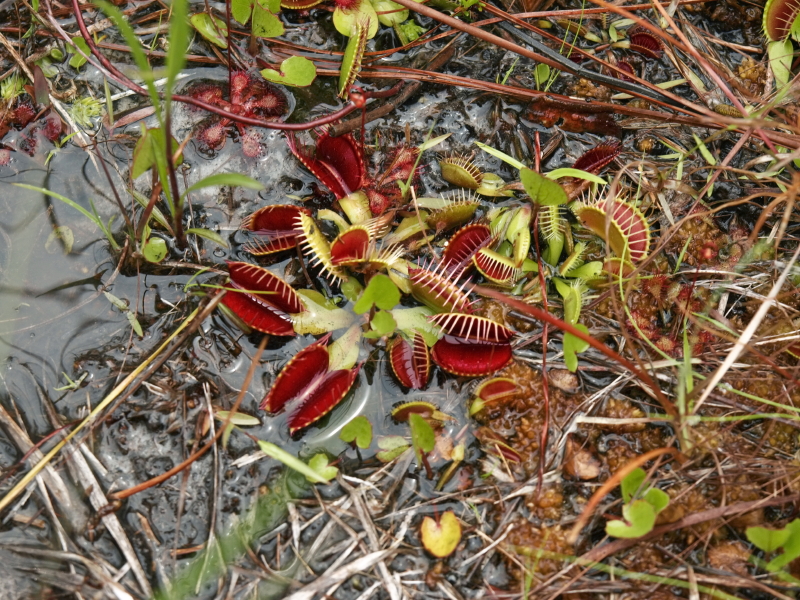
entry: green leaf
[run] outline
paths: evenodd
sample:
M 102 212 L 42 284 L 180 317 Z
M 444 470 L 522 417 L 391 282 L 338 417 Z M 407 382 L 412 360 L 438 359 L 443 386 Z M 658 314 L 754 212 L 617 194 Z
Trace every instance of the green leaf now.
M 769 63 L 775 77 L 776 87 L 779 90 L 787 84 L 791 78 L 791 67 L 793 56 L 793 46 L 791 40 L 787 40 L 770 42 L 768 46 Z
M 532 201 L 543 206 L 550 206 L 566 204 L 568 200 L 567 194 L 559 184 L 527 168 L 520 169 L 521 182 Z
M 225 21 L 204 12 L 195 14 L 190 17 L 190 22 L 195 29 L 200 33 L 202 37 L 211 43 L 223 49 L 227 48 L 227 40 L 228 30 Z
M 310 85 L 316 77 L 317 73 L 315 64 L 307 58 L 299 56 L 292 56 L 281 63 L 280 72 L 273 69 L 265 69 L 261 71 L 262 76 L 267 80 L 272 82 L 289 86 L 300 87 L 305 87 Z
M 391 311 L 393 317 L 397 325 L 397 329 L 403 331 L 409 338 L 413 338 L 415 332 L 421 333 L 425 341 L 428 346 L 433 346 L 439 338 L 439 330 L 427 319 L 435 312 L 429 308 L 424 306 L 409 309 L 398 308 Z
M 800 557 L 800 519 L 795 519 L 784 528 L 789 534 L 788 538 L 782 546 L 784 550 L 784 553 L 770 561 L 767 565 L 767 569 L 771 571 L 777 571 L 796 559 Z
M 114 295 L 108 292 L 104 291 L 105 296 L 114 307 L 123 312 L 129 311 L 128 303 L 120 299 Z
M 112 21 L 123 36 L 130 49 L 134 60 L 140 71 L 140 75 L 144 80 L 157 115 L 160 115 L 160 97 L 154 83 L 153 73 L 138 37 L 128 23 L 127 18 L 122 12 L 110 3 L 105 0 L 98 0 L 95 3 Z
M 323 453 L 318 453 L 311 458 L 308 463 L 310 468 L 321 477 L 327 481 L 334 479 L 338 473 L 338 468 L 330 465 L 327 455 Z M 306 475 L 306 479 L 313 483 L 317 480 Z
M 435 447 L 435 434 L 433 428 L 425 418 L 416 413 L 411 413 L 409 417 L 409 424 L 411 431 L 412 444 L 418 452 L 430 453 Z
M 390 312 L 383 310 L 379 310 L 373 317 L 370 323 L 372 330 L 363 334 L 365 338 L 375 339 L 387 336 L 394 332 L 396 328 L 396 323 Z
M 237 186 L 259 191 L 264 189 L 264 185 L 252 178 L 242 174 L 236 173 L 222 173 L 209 176 L 202 179 L 190 187 L 183 193 L 183 197 L 190 193 L 207 187 L 228 186 Z
M 311 481 L 318 483 L 328 483 L 329 480 L 298 458 L 272 443 L 258 440 L 260 450 L 271 457 L 303 475 Z
M 563 347 L 564 361 L 569 371 L 574 372 L 577 370 L 578 364 L 577 354 L 585 351 L 591 346 L 583 340 L 568 332 L 564 333 L 562 347 Z M 582 324 L 575 324 L 576 328 L 588 334 L 588 328 Z
M 653 506 L 645 500 L 637 500 L 629 504 L 624 505 L 622 510 L 625 521 L 616 520 L 610 521 L 606 525 L 606 533 L 610 536 L 620 538 L 638 538 L 652 531 L 656 518 L 656 512 Z
M 168 249 L 165 241 L 159 237 L 149 237 L 146 241 L 142 249 L 145 260 L 152 263 L 160 263 L 168 255 Z
M 231 415 L 230 423 L 237 426 L 257 426 L 261 424 L 261 421 L 255 417 L 244 413 L 236 412 Z M 227 420 L 230 413 L 230 411 L 220 410 L 215 410 L 214 413 L 216 419 L 222 421 Z
M 626 504 L 629 503 L 639 490 L 646 479 L 646 472 L 641 468 L 637 468 L 624 477 L 621 483 L 621 491 L 623 500 Z
M 266 38 L 277 37 L 284 34 L 284 28 L 283 24 L 279 18 L 269 11 L 265 10 L 256 4 L 253 9 L 252 33 L 257 37 Z
M 356 417 L 347 424 L 340 432 L 340 437 L 344 442 L 349 443 L 355 442 L 358 447 L 362 449 L 367 449 L 371 444 L 373 433 L 372 426 L 370 422 L 364 415 Z
M 360 347 L 359 343 L 362 335 L 362 330 L 360 324 L 356 323 L 351 326 L 346 332 L 335 341 L 328 346 L 329 360 L 329 371 L 342 370 L 350 369 L 357 363 Z
M 58 193 L 38 187 L 27 184 L 18 183 L 14 183 L 15 186 L 33 191 L 39 192 L 57 199 L 68 205 L 81 213 L 96 225 L 105 231 L 105 225 L 96 215 L 91 213 L 70 199 Z
M 133 165 L 131 173 L 131 177 L 135 179 L 153 167 L 158 161 L 159 156 L 165 152 L 165 140 L 162 128 L 146 129 L 135 145 L 133 156 Z M 173 154 L 179 147 L 179 143 L 173 136 L 172 141 Z M 181 153 L 176 166 L 183 162 L 183 157 Z
M 74 68 L 77 69 L 84 65 L 88 61 L 85 57 L 77 52 L 72 46 L 68 46 L 67 51 L 73 55 L 69 61 L 69 65 Z M 72 37 L 72 43 L 86 54 L 91 56 L 91 51 L 83 36 Z
M 477 146 L 493 156 L 502 160 L 513 167 L 521 170 L 527 167 L 523 163 L 506 154 L 501 151 L 480 142 L 474 142 Z
M 281 8 L 281 0 L 257 0 L 258 5 L 262 8 L 271 12 L 275 14 L 279 13 Z
M 351 277 L 341 283 L 340 288 L 343 295 L 349 300 L 355 302 L 363 291 L 364 289 L 363 285 L 354 277 Z
M 186 231 L 187 234 L 193 234 L 208 240 L 216 244 L 225 248 L 228 248 L 228 244 L 220 234 L 211 230 L 204 228 L 188 228 Z
M 129 310 L 124 313 L 129 321 L 130 324 L 133 330 L 139 338 L 143 337 L 143 331 L 141 326 L 137 319 L 136 314 L 132 311 Z
M 670 498 L 667 493 L 660 489 L 654 487 L 647 490 L 643 496 L 643 499 L 652 505 L 657 515 L 669 505 Z
M 354 312 L 361 314 L 365 313 L 371 309 L 374 303 L 380 309 L 388 310 L 392 308 L 400 302 L 401 295 L 399 290 L 387 275 L 381 274 L 377 274 L 372 278 L 359 299 L 353 307 Z
M 540 63 L 535 66 L 534 72 L 534 79 L 536 83 L 538 89 L 540 89 L 546 84 L 550 77 L 550 68 L 547 64 Z
M 705 144 L 697 135 L 693 133 L 693 137 L 700 153 L 709 165 L 714 166 L 717 162 L 715 158 Z
M 576 287 L 560 279 L 555 278 L 553 281 L 559 294 L 563 299 L 564 320 L 572 325 L 576 325 L 579 319 L 582 302 L 582 298 L 580 290 Z
M 579 169 L 569 168 L 558 168 L 546 174 L 547 179 L 556 180 L 565 177 L 572 177 L 586 180 L 587 181 L 601 185 L 605 185 L 607 182 L 602 177 Z
M 165 97 L 170 99 L 176 78 L 186 66 L 186 58 L 189 41 L 188 0 L 172 0 L 171 7 L 169 37 L 169 45 L 166 59 L 167 81 L 165 85 Z
M 231 0 L 231 14 L 235 20 L 244 25 L 247 23 L 252 12 L 253 4 L 253 0 Z
M 784 546 L 787 542 L 791 533 L 788 528 L 777 529 L 773 529 L 761 527 L 748 527 L 745 532 L 748 540 L 761 550 L 765 552 L 773 552 Z
M 375 456 L 382 462 L 386 463 L 390 462 L 408 450 L 410 447 L 407 440 L 401 436 L 393 435 L 378 438 L 377 444 L 380 449 Z
M 409 17 L 409 10 L 397 3 L 390 0 L 372 0 L 379 22 L 384 25 L 389 27 L 403 23 Z

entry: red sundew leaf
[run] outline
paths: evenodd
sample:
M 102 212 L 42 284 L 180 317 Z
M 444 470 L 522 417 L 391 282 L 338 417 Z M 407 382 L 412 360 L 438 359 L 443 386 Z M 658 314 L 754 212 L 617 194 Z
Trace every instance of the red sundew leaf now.
M 353 191 L 348 186 L 342 175 L 332 165 L 311 156 L 297 147 L 295 137 L 291 134 L 287 134 L 287 139 L 290 150 L 299 161 L 327 188 L 339 199 L 343 198 Z
M 295 334 L 292 323 L 288 315 L 268 304 L 259 301 L 244 292 L 228 291 L 221 302 L 226 306 L 251 328 L 266 334 L 278 336 L 294 336 Z
M 289 401 L 305 396 L 314 391 L 317 384 L 324 378 L 329 366 L 329 354 L 326 347 L 328 336 L 302 350 L 289 361 L 279 373 L 272 386 L 260 405 L 261 409 L 271 412 L 277 412 Z
M 432 358 L 437 365 L 447 372 L 455 375 L 471 377 L 485 376 L 496 372 L 508 364 L 512 357 L 512 349 L 510 343 L 486 343 L 466 340 L 447 335 L 433 346 L 431 353 Z
M 268 304 L 286 313 L 296 313 L 303 312 L 305 308 L 299 296 L 290 285 L 267 269 L 243 262 L 227 262 L 232 284 L 236 287 L 242 289 L 244 294 L 261 304 Z M 256 294 L 251 292 L 271 292 L 263 294 Z
M 442 264 L 449 269 L 460 269 L 469 262 L 475 253 L 492 242 L 493 238 L 491 230 L 488 226 L 481 224 L 472 224 L 463 227 L 455 233 L 449 242 L 442 255 Z
M 494 344 L 501 344 L 508 343 L 515 334 L 512 330 L 492 320 L 474 315 L 463 314 L 455 313 L 444 313 L 432 316 L 428 319 L 437 326 L 448 336 L 458 338 L 464 341 Z
M 330 372 L 322 379 L 318 381 L 313 390 L 308 393 L 306 398 L 303 402 L 291 415 L 288 420 L 291 435 L 311 425 L 326 415 L 342 401 L 352 387 L 358 374 L 360 366 L 349 370 L 338 370 Z
M 663 45 L 660 39 L 644 28 L 636 27 L 629 31 L 628 35 L 630 42 L 630 49 L 643 55 L 653 59 L 658 59 L 661 57 Z
M 348 189 L 348 193 L 360 189 L 365 172 L 364 160 L 360 144 L 349 134 L 334 137 L 324 134 L 318 138 L 316 145 L 316 158 L 329 164 L 340 174 Z
M 236 105 L 241 105 L 243 102 L 243 94 L 247 91 L 251 84 L 252 80 L 251 76 L 246 71 L 233 71 L 230 75 L 230 86 L 231 102 Z
M 388 166 L 381 177 L 379 183 L 384 182 L 388 182 L 400 180 L 404 182 L 410 177 L 419 156 L 419 149 L 416 147 L 402 146 L 394 151 Z
M 614 160 L 621 152 L 621 141 L 617 139 L 607 139 L 602 143 L 586 152 L 575 161 L 573 168 L 597 174 L 606 166 Z
M 330 250 L 330 258 L 333 265 L 347 265 L 360 263 L 366 260 L 370 243 L 370 236 L 366 227 L 355 226 L 350 229 L 342 233 L 331 243 Z
M 486 402 L 493 402 L 505 399 L 519 392 L 520 389 L 516 382 L 509 378 L 495 377 L 482 382 L 475 390 L 474 395 Z
M 769 0 L 764 7 L 763 20 L 763 27 L 768 38 L 772 41 L 782 41 L 786 39 L 791 32 L 794 23 L 800 12 L 800 0 Z
M 409 280 L 413 296 L 434 310 L 467 313 L 471 312 L 469 298 L 463 285 L 459 287 L 454 280 L 458 277 L 456 272 L 447 278 L 438 272 L 422 268 L 409 268 Z
M 390 364 L 395 375 L 404 387 L 412 389 L 422 389 L 427 385 L 430 371 L 430 360 L 427 346 L 421 334 L 415 333 L 413 345 L 406 341 L 403 337 L 399 336 L 394 339 L 389 350 Z

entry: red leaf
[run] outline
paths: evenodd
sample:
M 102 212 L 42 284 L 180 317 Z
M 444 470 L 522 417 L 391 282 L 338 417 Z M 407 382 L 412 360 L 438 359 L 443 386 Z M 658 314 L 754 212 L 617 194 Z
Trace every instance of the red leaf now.
M 228 291 L 222 300 L 223 303 L 251 328 L 266 334 L 281 336 L 294 336 L 295 334 L 291 320 L 285 313 L 242 292 Z
M 316 158 L 327 163 L 340 174 L 348 190 L 348 194 L 361 188 L 362 182 L 365 172 L 364 160 L 360 145 L 351 134 L 332 137 L 325 133 L 318 138 L 316 145 Z
M 326 337 L 302 350 L 283 367 L 261 404 L 261 408 L 270 412 L 277 412 L 289 401 L 311 394 L 319 382 L 325 377 L 329 363 L 329 356 L 326 346 L 328 335 Z
M 659 38 L 645 29 L 640 27 L 636 27 L 629 31 L 628 35 L 630 42 L 630 49 L 653 59 L 657 59 L 661 56 L 663 45 Z
M 512 357 L 512 349 L 510 343 L 485 343 L 466 340 L 447 335 L 433 346 L 431 355 L 435 363 L 449 373 L 461 376 L 475 377 L 493 374 L 508 364 Z
M 497 377 L 483 381 L 475 390 L 474 395 L 487 403 L 493 402 L 507 398 L 519 392 L 520 388 L 512 379 L 501 377 Z
M 390 363 L 393 371 L 400 383 L 407 388 L 414 389 L 422 389 L 427 385 L 430 371 L 430 361 L 427 346 L 421 334 L 415 333 L 413 347 L 403 337 L 399 336 L 394 339 L 389 350 Z
M 443 253 L 442 258 L 442 264 L 449 269 L 460 269 L 470 261 L 472 257 L 477 251 L 491 243 L 493 239 L 491 230 L 488 226 L 481 224 L 471 224 L 462 228 L 453 235 Z
M 260 256 L 296 247 L 298 242 L 297 237 L 299 232 L 296 228 L 297 217 L 301 212 L 310 216 L 310 210 L 292 205 L 271 205 L 260 209 L 247 217 L 242 223 L 242 227 L 267 238 L 266 242 L 259 240 L 247 245 L 246 250 L 253 255 Z
M 306 151 L 298 149 L 294 136 L 287 133 L 287 140 L 291 151 L 300 162 L 326 187 L 339 199 L 343 198 L 353 191 L 348 186 L 342 175 L 330 164 L 310 156 Z
M 232 285 L 243 290 L 242 294 L 246 295 L 259 304 L 268 304 L 286 313 L 297 313 L 305 311 L 304 306 L 298 295 L 290 285 L 267 269 L 243 262 L 227 262 Z M 262 294 L 257 294 L 252 292 L 269 292 Z
M 307 427 L 323 417 L 342 401 L 352 387 L 358 374 L 360 366 L 349 370 L 338 370 L 330 372 L 322 379 L 317 381 L 313 388 L 306 393 L 306 398 L 303 402 L 291 415 L 288 420 L 289 427 L 291 435 Z
M 494 321 L 483 317 L 458 313 L 444 313 L 429 317 L 430 321 L 442 329 L 446 335 L 466 341 L 482 343 L 499 344 L 507 344 L 514 335 L 513 331 Z
M 330 256 L 332 264 L 337 265 L 343 265 L 356 264 L 366 260 L 370 242 L 370 236 L 366 227 L 355 226 L 350 229 L 342 233 L 331 243 L 330 250 Z
M 617 139 L 609 139 L 586 152 L 575 161 L 573 168 L 583 170 L 592 173 L 598 173 L 606 166 L 613 161 L 615 157 L 619 155 L 621 150 L 621 142 Z

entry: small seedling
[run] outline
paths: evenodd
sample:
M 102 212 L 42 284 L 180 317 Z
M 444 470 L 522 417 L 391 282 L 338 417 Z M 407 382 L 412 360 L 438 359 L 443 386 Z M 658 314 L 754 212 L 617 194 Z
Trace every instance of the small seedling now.
M 653 529 L 657 515 L 669 505 L 669 496 L 659 488 L 649 487 L 643 490 L 643 485 L 647 476 L 643 469 L 637 468 L 626 476 L 621 483 L 621 488 L 624 504 L 622 511 L 624 520 L 617 520 L 609 521 L 606 525 L 606 532 L 609 536 L 621 538 L 637 538 L 647 534 Z
M 315 471 L 319 476 L 328 481 L 332 480 L 338 475 L 338 468 L 330 464 L 327 455 L 323 453 L 318 453 L 309 460 L 309 467 Z M 307 480 L 313 483 L 317 481 L 306 475 Z
M 344 441 L 351 444 L 355 443 L 358 448 L 367 449 L 371 444 L 373 434 L 371 422 L 364 416 L 357 416 L 346 425 L 340 432 L 340 438 Z
M 461 526 L 455 514 L 451 511 L 446 511 L 441 516 L 438 522 L 430 517 L 425 517 L 420 527 L 420 535 L 422 543 L 426 550 L 438 558 L 445 558 L 454 552 L 461 539 Z
M 762 551 L 769 553 L 775 552 L 779 548 L 783 549 L 782 553 L 778 555 L 765 565 L 766 571 L 777 572 L 790 563 L 800 557 L 800 519 L 795 519 L 781 529 L 772 529 L 761 527 L 750 527 L 746 529 L 747 539 Z
M 322 465 L 320 470 L 313 468 L 301 460 L 272 443 L 264 441 L 258 441 L 259 448 L 264 453 L 303 475 L 313 483 L 322 483 L 327 484 L 332 477 L 325 477 L 332 472 L 325 469 L 328 467 L 327 457 L 324 458 L 326 465 Z M 318 458 L 315 463 L 314 467 L 320 466 Z M 333 473 L 334 478 L 337 473 Z M 315 460 L 316 457 L 311 460 Z
M 424 465 L 429 478 L 433 476 L 427 459 L 427 453 L 433 451 L 435 444 L 435 433 L 429 422 L 423 417 L 415 413 L 411 413 L 408 420 L 411 431 L 412 444 L 415 450 L 418 462 Z
M 295 87 L 307 87 L 313 82 L 317 75 L 316 68 L 313 62 L 304 57 L 298 56 L 293 56 L 281 62 L 280 71 L 272 69 L 265 69 L 261 71 L 261 75 L 269 82 Z
M 67 382 L 66 385 L 54 388 L 53 387 L 54 391 L 73 391 L 79 388 L 83 381 L 88 376 L 88 372 L 82 373 L 80 377 L 76 380 L 72 380 L 65 372 L 61 372 Z
M 130 309 L 128 303 L 111 294 L 108 292 L 103 292 L 106 297 L 111 303 L 115 307 L 125 315 L 129 322 L 133 330 L 140 338 L 143 337 L 143 331 L 141 326 L 136 317 L 136 313 Z

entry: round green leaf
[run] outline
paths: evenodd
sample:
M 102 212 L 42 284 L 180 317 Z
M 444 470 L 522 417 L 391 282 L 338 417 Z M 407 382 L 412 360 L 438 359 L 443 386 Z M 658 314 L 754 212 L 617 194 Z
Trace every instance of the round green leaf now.
M 618 520 L 610 521 L 606 524 L 606 533 L 610 536 L 620 538 L 638 538 L 652 531 L 656 518 L 656 510 L 650 503 L 644 500 L 637 500 L 628 505 L 623 506 L 623 517 L 625 521 Z
M 520 172 L 522 184 L 533 202 L 543 206 L 551 206 L 565 204 L 569 201 L 566 193 L 562 187 L 557 183 L 528 168 L 522 168 Z
M 148 262 L 155 263 L 161 262 L 167 255 L 168 251 L 166 243 L 164 240 L 158 237 L 151 237 L 147 239 L 142 250 L 144 257 Z
M 256 37 L 269 38 L 277 37 L 284 34 L 284 26 L 280 19 L 275 15 L 267 10 L 265 10 L 256 4 L 253 9 L 252 22 L 252 32 Z
M 340 432 L 340 438 L 347 443 L 355 442 L 358 447 L 362 449 L 368 449 L 371 443 L 373 432 L 371 422 L 364 416 L 357 416 L 346 425 Z
M 461 539 L 461 526 L 455 514 L 451 511 L 447 511 L 442 514 L 438 524 L 432 517 L 425 517 L 420 528 L 420 535 L 422 543 L 426 550 L 438 558 L 443 558 L 449 556 L 457 547 Z
M 316 68 L 313 62 L 304 57 L 298 56 L 294 56 L 287 59 L 282 62 L 280 72 L 273 69 L 265 69 L 261 71 L 262 76 L 267 80 L 272 82 L 289 86 L 300 87 L 304 87 L 308 86 L 313 82 L 317 75 Z
M 207 13 L 198 13 L 191 16 L 189 20 L 192 25 L 201 35 L 205 39 L 211 43 L 223 49 L 227 48 L 227 39 L 228 31 L 226 23 L 222 20 Z

